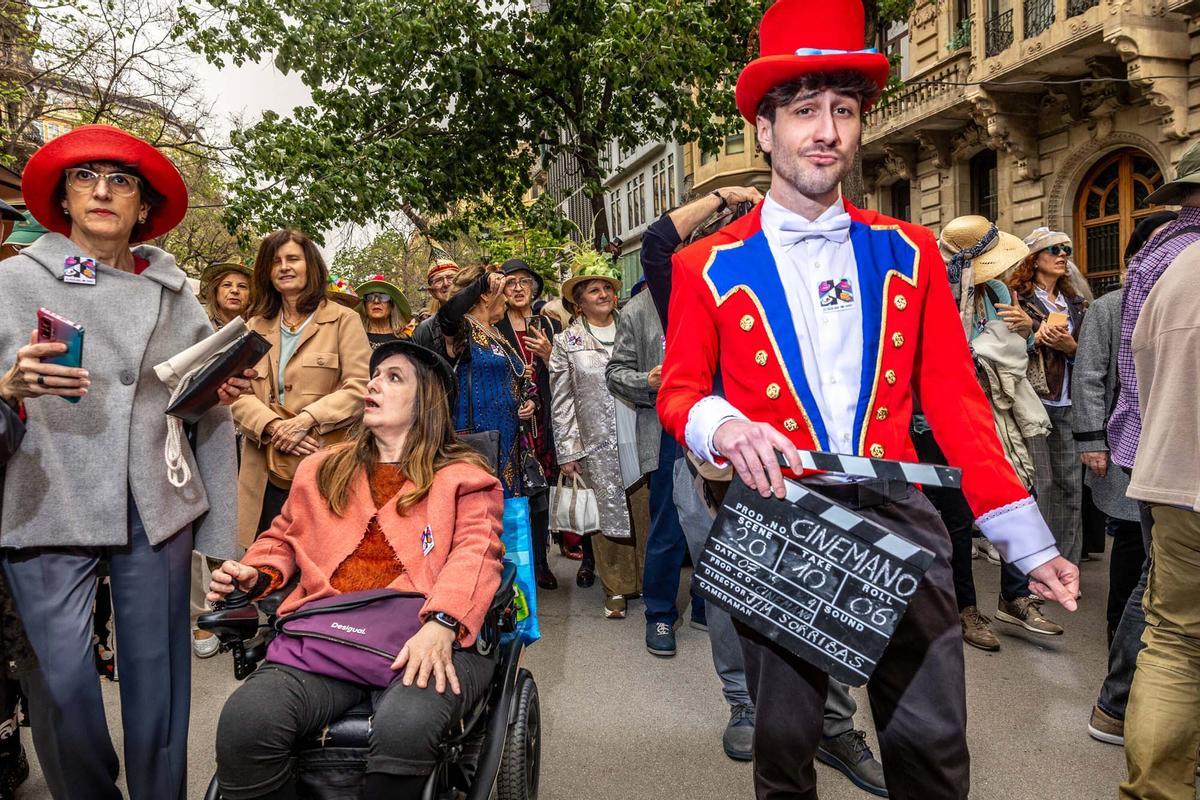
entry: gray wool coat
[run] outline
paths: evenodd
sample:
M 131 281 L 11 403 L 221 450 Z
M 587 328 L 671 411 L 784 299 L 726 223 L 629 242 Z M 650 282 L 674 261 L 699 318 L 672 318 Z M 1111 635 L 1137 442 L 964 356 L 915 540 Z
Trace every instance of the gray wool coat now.
M 606 382 L 610 392 L 636 408 L 637 422 L 636 427 L 640 470 L 643 475 L 654 472 L 658 466 L 662 429 L 655 406 L 657 390 L 651 388 L 647 380 L 648 373 L 663 362 L 664 352 L 662 325 L 648 291 L 642 291 L 627 303 L 618 319 L 613 352 L 606 368 Z
M 1077 452 L 1109 451 L 1105 430 L 1118 388 L 1118 355 L 1120 340 L 1122 289 L 1105 294 L 1091 304 L 1081 326 L 1072 375 L 1071 399 L 1072 429 Z M 1137 503 L 1126 496 L 1130 480 L 1125 471 L 1110 461 L 1105 477 L 1101 478 L 1088 469 L 1084 471 L 1084 483 L 1090 488 L 1097 507 L 1109 516 L 1128 521 L 1138 521 L 1139 515 Z
M 92 387 L 77 405 L 53 396 L 26 401 L 27 431 L 21 446 L 8 465 L 0 521 L 0 545 L 7 548 L 120 546 L 128 542 L 127 493 L 131 491 L 151 544 L 160 544 L 192 525 L 196 549 L 217 558 L 234 557 L 237 485 L 233 421 L 229 409 L 219 406 L 205 415 L 196 427 L 197 453 L 183 445 L 194 478 L 178 490 L 168 480 L 164 456 L 168 389 L 156 376 L 152 367 L 213 333 L 206 314 L 190 290 L 184 274 L 170 254 L 151 246 L 139 246 L 132 252 L 151 263 L 140 276 L 99 264 L 96 285 L 68 284 L 62 280 L 64 259 L 84 253 L 65 236 L 50 232 L 16 256 L 0 262 L 0 368 L 7 369 L 34 329 L 38 307 L 44 307 L 84 327 L 83 366 L 89 370 Z

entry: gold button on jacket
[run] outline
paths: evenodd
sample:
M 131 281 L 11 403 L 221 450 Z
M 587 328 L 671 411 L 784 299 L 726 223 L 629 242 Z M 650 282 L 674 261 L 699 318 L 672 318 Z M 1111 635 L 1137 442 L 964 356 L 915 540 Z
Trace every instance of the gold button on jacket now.
M 907 298 L 901 295 L 899 295 L 894 298 L 894 304 L 897 309 L 902 311 L 906 309 L 907 305 Z
M 884 377 L 886 382 L 890 385 L 894 385 L 897 380 L 897 376 L 894 370 L 889 369 L 885 372 Z
M 898 348 L 904 346 L 905 338 L 901 332 L 897 332 L 892 335 L 892 342 L 894 346 Z
M 869 451 L 872 457 L 877 458 L 883 458 L 885 454 L 885 451 L 882 445 L 877 443 L 871 445 Z
M 766 394 L 768 398 L 773 400 L 778 399 L 781 393 L 781 387 L 776 383 L 770 383 L 766 389 Z
M 768 361 L 768 353 L 764 350 L 758 350 L 755 355 L 754 359 L 756 363 L 760 366 L 765 366 Z
M 875 416 L 877 420 L 882 421 L 886 420 L 889 415 L 889 410 L 885 407 L 880 407 L 876 412 Z
M 754 327 L 754 318 L 747 314 L 742 317 L 739 324 L 742 330 L 748 332 Z

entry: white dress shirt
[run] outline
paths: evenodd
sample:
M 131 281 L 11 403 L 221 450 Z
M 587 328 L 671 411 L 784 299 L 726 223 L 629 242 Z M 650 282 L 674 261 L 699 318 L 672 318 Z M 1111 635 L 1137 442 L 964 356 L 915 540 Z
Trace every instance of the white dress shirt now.
M 849 237 L 849 218 L 841 198 L 816 219 L 811 221 L 779 205 L 768 192 L 761 211 L 762 228 L 783 284 L 808 386 L 817 408 L 804 408 L 807 414 L 819 413 L 828 435 L 830 452 L 855 454 L 853 431 L 861 382 L 861 365 L 863 352 L 861 297 L 856 259 Z M 690 412 L 685 435 L 690 450 L 713 463 L 718 456 L 711 441 L 720 425 L 731 419 L 745 419 L 744 415 L 720 396 L 708 396 L 696 404 Z

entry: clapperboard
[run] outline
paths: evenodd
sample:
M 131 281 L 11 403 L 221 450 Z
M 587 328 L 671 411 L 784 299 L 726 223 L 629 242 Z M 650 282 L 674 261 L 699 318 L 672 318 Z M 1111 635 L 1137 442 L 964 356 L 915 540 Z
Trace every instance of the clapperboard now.
M 792 481 L 786 481 L 787 499 L 763 498 L 735 476 L 694 574 L 693 587 L 703 597 L 843 683 L 858 686 L 866 682 L 883 653 L 912 596 L 933 559 L 933 553 Z M 959 486 L 962 473 L 951 468 L 801 451 L 808 468 L 905 480 L 939 486 Z

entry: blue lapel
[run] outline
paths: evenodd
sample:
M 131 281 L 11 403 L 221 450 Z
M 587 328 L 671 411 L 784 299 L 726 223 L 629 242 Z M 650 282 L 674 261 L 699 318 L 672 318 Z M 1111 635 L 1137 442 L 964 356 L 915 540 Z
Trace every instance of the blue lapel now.
M 896 226 L 881 226 L 875 227 L 856 221 L 851 224 L 850 237 L 857 265 L 863 328 L 863 352 L 860 391 L 854 422 L 854 440 L 856 448 L 860 450 L 867 414 L 872 403 L 882 356 L 881 332 L 884 328 L 888 313 L 892 310 L 885 293 L 889 276 L 894 273 L 916 287 L 917 281 L 919 250 Z M 917 313 L 915 308 L 909 313 Z
M 775 355 L 784 367 L 785 377 L 796 401 L 809 424 L 814 438 L 821 450 L 829 451 L 828 435 L 806 378 L 790 308 L 766 237 L 760 230 L 741 242 L 715 248 L 703 273 L 719 307 L 740 288 L 747 293 L 758 308 L 766 332 L 775 350 Z

